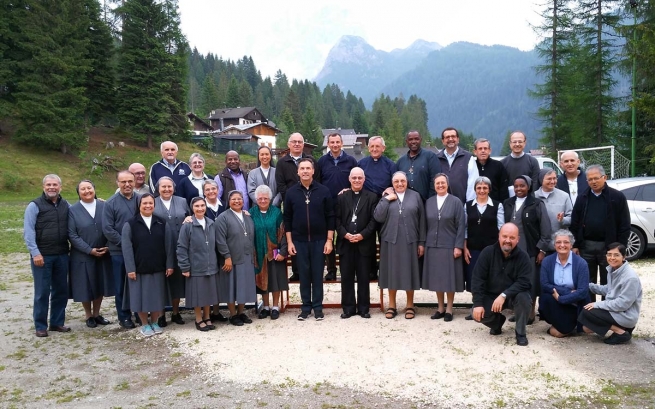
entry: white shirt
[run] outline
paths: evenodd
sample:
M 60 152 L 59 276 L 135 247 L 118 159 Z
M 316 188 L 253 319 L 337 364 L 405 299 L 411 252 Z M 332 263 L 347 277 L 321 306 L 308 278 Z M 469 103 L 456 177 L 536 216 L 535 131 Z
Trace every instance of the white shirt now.
M 143 216 L 142 214 L 142 217 L 144 221 L 148 228 L 149 229 L 151 228 L 152 216 Z
M 577 178 L 571 180 L 567 178 L 571 200 L 574 205 L 578 195 L 578 187 Z
M 169 209 L 170 211 L 171 201 L 173 199 L 166 200 L 160 197 L 160 198 L 162 202 L 168 211 Z
M 203 230 L 206 228 L 206 222 L 204 218 L 204 217 L 201 219 L 196 219 L 201 226 L 202 226 Z
M 437 195 L 437 203 L 438 209 L 441 209 L 445 200 L 448 195 L 448 193 L 447 193 L 443 196 L 441 196 Z
M 238 212 L 238 213 L 231 209 L 230 209 L 237 217 L 241 222 L 244 222 L 243 213 L 244 212 Z
M 216 204 L 211 204 L 207 201 L 206 203 L 207 207 L 208 207 L 215 212 L 216 212 L 221 204 L 220 200 L 217 199 Z
M 79 201 L 82 205 L 87 211 L 92 218 L 95 218 L 96 206 L 96 200 L 94 200 L 90 203 L 87 203 L 83 201 Z

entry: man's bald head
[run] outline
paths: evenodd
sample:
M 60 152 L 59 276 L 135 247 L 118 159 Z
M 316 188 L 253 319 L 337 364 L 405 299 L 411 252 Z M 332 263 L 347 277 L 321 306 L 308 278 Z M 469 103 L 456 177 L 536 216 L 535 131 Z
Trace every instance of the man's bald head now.
M 518 244 L 519 240 L 519 229 L 515 224 L 511 223 L 505 223 L 501 228 L 499 232 L 499 236 L 498 240 L 501 248 L 506 257 L 509 255 Z

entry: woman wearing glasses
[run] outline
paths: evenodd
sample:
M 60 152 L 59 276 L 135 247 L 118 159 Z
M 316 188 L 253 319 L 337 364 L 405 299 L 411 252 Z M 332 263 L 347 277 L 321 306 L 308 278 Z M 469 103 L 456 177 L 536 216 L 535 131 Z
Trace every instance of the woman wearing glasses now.
M 583 331 L 587 333 L 595 333 L 603 337 L 611 330 L 612 334 L 604 339 L 604 343 L 613 345 L 627 343 L 631 338 L 639 316 L 642 299 L 642 287 L 639 277 L 626 260 L 626 247 L 622 244 L 616 242 L 609 245 L 606 255 L 608 264 L 607 271 L 607 285 L 601 285 L 594 283 L 589 283 L 589 292 L 606 297 L 603 301 L 592 302 L 585 305 L 577 320 L 583 325 Z

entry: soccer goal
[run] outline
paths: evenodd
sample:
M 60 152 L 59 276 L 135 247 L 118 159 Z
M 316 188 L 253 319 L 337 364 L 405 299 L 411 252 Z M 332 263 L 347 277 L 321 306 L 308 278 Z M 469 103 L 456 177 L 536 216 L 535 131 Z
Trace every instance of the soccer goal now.
M 609 179 L 625 178 L 630 176 L 630 165 L 631 161 L 616 150 L 614 146 L 605 146 L 601 147 L 597 147 L 577 149 L 573 149 L 579 156 L 581 164 L 581 168 L 584 169 L 590 165 L 597 164 L 603 166 Z M 558 151 L 558 163 L 562 155 L 564 151 Z

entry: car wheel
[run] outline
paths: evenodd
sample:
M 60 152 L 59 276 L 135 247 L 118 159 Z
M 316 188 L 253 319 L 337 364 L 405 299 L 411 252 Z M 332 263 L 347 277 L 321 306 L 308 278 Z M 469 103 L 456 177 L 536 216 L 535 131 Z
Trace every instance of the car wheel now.
M 640 258 L 644 252 L 646 248 L 646 241 L 643 233 L 638 229 L 632 226 L 631 225 L 631 229 L 626 249 L 626 260 L 631 261 Z

